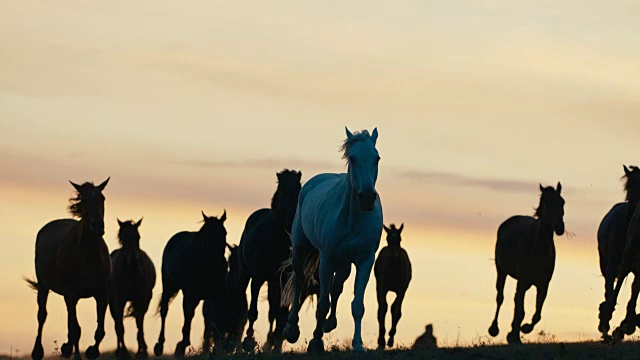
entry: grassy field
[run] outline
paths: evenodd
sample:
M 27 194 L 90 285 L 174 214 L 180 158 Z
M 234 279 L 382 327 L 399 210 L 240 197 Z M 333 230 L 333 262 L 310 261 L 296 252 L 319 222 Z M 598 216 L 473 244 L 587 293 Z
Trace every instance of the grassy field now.
M 249 355 L 245 354 L 226 356 L 190 356 L 186 359 L 197 360 L 202 360 L 214 358 L 241 359 L 285 360 L 310 359 L 391 359 L 395 360 L 412 359 L 446 359 L 459 360 L 482 359 L 500 360 L 515 359 L 531 360 L 536 359 L 544 360 L 555 359 L 578 359 L 582 360 L 595 359 L 640 359 L 640 342 L 628 341 L 623 343 L 612 346 L 597 342 L 565 343 L 538 343 L 519 346 L 493 345 L 482 346 L 446 348 L 420 351 L 416 351 L 407 349 L 382 351 L 370 351 L 365 354 L 354 354 L 349 351 L 337 349 L 332 350 L 320 355 L 308 355 L 300 353 L 286 353 L 281 355 L 261 354 Z M 100 359 L 111 360 L 115 358 L 113 353 L 105 353 Z M 0 356 L 0 360 L 9 360 L 9 357 Z M 48 360 L 53 360 L 57 357 L 49 357 Z M 170 356 L 163 359 L 171 359 Z

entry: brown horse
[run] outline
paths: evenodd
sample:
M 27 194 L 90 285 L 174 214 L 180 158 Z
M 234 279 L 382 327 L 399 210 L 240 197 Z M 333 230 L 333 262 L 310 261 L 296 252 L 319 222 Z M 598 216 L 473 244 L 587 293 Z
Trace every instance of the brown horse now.
M 111 253 L 112 267 L 110 302 L 110 311 L 114 320 L 117 337 L 117 344 L 116 357 L 125 359 L 129 355 L 124 342 L 124 335 L 123 314 L 126 303 L 130 302 L 126 315 L 135 318 L 138 331 L 138 351 L 136 357 L 141 358 L 148 358 L 147 347 L 144 336 L 144 317 L 149 307 L 156 280 L 156 273 L 153 262 L 145 252 L 139 246 L 140 237 L 139 229 L 142 219 L 137 222 L 129 221 L 122 222 L 118 219 L 119 229 L 118 239 L 122 247 Z
M 385 349 L 385 319 L 388 306 L 386 298 L 388 291 L 394 292 L 396 296 L 391 308 L 392 322 L 392 327 L 389 333 L 389 338 L 387 344 L 391 348 L 394 344 L 394 337 L 396 333 L 396 328 L 402 314 L 401 309 L 404 297 L 412 277 L 412 270 L 410 261 L 407 252 L 400 246 L 401 238 L 401 233 L 404 227 L 404 223 L 398 228 L 392 223 L 389 228 L 383 225 L 384 230 L 387 234 L 387 239 L 388 245 L 381 250 L 375 263 L 374 271 L 377 285 L 378 315 L 379 328 L 378 349 Z
M 94 297 L 97 307 L 97 328 L 95 334 L 95 344 L 86 349 L 86 358 L 95 359 L 100 355 L 99 346 L 105 335 L 104 322 L 108 300 L 111 265 L 107 246 L 102 237 L 104 233 L 104 204 L 105 198 L 102 193 L 109 179 L 97 186 L 89 182 L 80 185 L 70 182 L 76 190 L 75 196 L 70 199 L 69 211 L 71 215 L 80 219 L 60 219 L 49 222 L 37 234 L 35 254 L 36 280 L 27 280 L 31 287 L 37 291 L 38 313 L 38 332 L 32 355 L 33 360 L 41 360 L 45 354 L 42 345 L 42 331 L 47 315 L 46 305 L 49 291 L 52 290 L 64 297 L 68 315 L 68 341 L 61 346 L 61 356 L 68 359 L 75 350 L 75 358 L 80 360 L 79 343 L 81 330 L 76 315 L 76 306 L 79 299 Z
M 497 320 L 500 308 L 504 298 L 503 291 L 507 275 L 517 280 L 514 317 L 512 324 L 512 329 L 507 338 L 508 344 L 521 344 L 520 331 L 526 334 L 530 333 L 534 327 L 541 319 L 541 313 L 555 266 L 555 248 L 553 236 L 554 232 L 559 236 L 563 235 L 565 228 L 563 219 L 565 202 L 561 195 L 562 186 L 558 181 L 557 188 L 540 186 L 541 195 L 539 205 L 535 213 L 535 217 L 527 216 L 513 216 L 501 224 L 498 230 L 495 252 L 495 261 L 497 273 L 496 287 L 497 291 L 497 308 L 493 322 L 489 330 L 489 334 L 494 337 L 498 335 L 499 331 Z M 525 315 L 524 306 L 525 293 L 533 285 L 537 288 L 536 311 L 530 324 L 521 325 Z

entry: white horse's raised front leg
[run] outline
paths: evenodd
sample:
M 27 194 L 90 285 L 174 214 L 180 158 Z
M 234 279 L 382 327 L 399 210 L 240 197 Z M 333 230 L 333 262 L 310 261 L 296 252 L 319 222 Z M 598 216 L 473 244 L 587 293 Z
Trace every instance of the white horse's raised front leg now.
M 354 319 L 354 336 L 352 341 L 353 351 L 356 352 L 362 352 L 366 351 L 363 345 L 361 333 L 361 325 L 364 314 L 364 296 L 367 284 L 368 283 L 375 258 L 375 254 L 358 263 L 356 263 L 356 275 L 354 289 L 354 298 L 352 302 L 352 315 Z

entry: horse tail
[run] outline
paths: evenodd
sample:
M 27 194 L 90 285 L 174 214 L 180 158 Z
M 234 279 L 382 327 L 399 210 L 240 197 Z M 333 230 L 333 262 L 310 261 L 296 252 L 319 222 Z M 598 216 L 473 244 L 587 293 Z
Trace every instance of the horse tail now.
M 161 296 L 157 306 L 156 315 L 158 315 L 161 313 L 162 303 L 162 302 L 164 298 L 164 292 Z M 172 295 L 171 296 L 168 301 L 167 306 L 168 307 L 172 302 L 175 298 L 177 296 L 178 292 L 177 292 Z M 134 311 L 136 311 L 135 310 L 131 304 L 127 310 L 128 313 L 130 311 L 128 310 Z
M 23 279 L 28 285 L 32 290 L 38 291 L 39 289 L 38 283 L 36 280 L 28 278 L 29 277 L 23 276 Z
M 301 289 L 300 296 L 307 294 L 312 295 L 309 289 L 318 284 L 314 276 L 320 264 L 320 257 L 318 251 L 311 251 L 307 257 L 303 269 L 303 277 L 304 275 L 303 288 Z M 284 261 L 281 267 L 281 274 L 287 274 L 288 278 L 284 286 L 281 290 L 282 294 L 281 299 L 281 306 L 285 307 L 289 307 L 293 304 L 294 298 L 294 286 L 292 258 L 290 258 Z

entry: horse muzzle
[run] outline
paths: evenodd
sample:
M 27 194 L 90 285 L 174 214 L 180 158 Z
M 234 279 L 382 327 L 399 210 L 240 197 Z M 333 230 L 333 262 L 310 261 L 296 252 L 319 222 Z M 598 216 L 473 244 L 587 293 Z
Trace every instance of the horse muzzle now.
M 564 222 L 559 222 L 561 223 L 557 223 L 554 227 L 554 232 L 557 234 L 555 235 L 561 236 L 563 235 L 565 231 L 565 227 Z
M 377 193 L 374 191 L 365 191 L 367 192 L 362 192 L 358 193 L 358 199 L 360 206 L 363 211 L 369 211 L 373 210 L 377 196 Z

